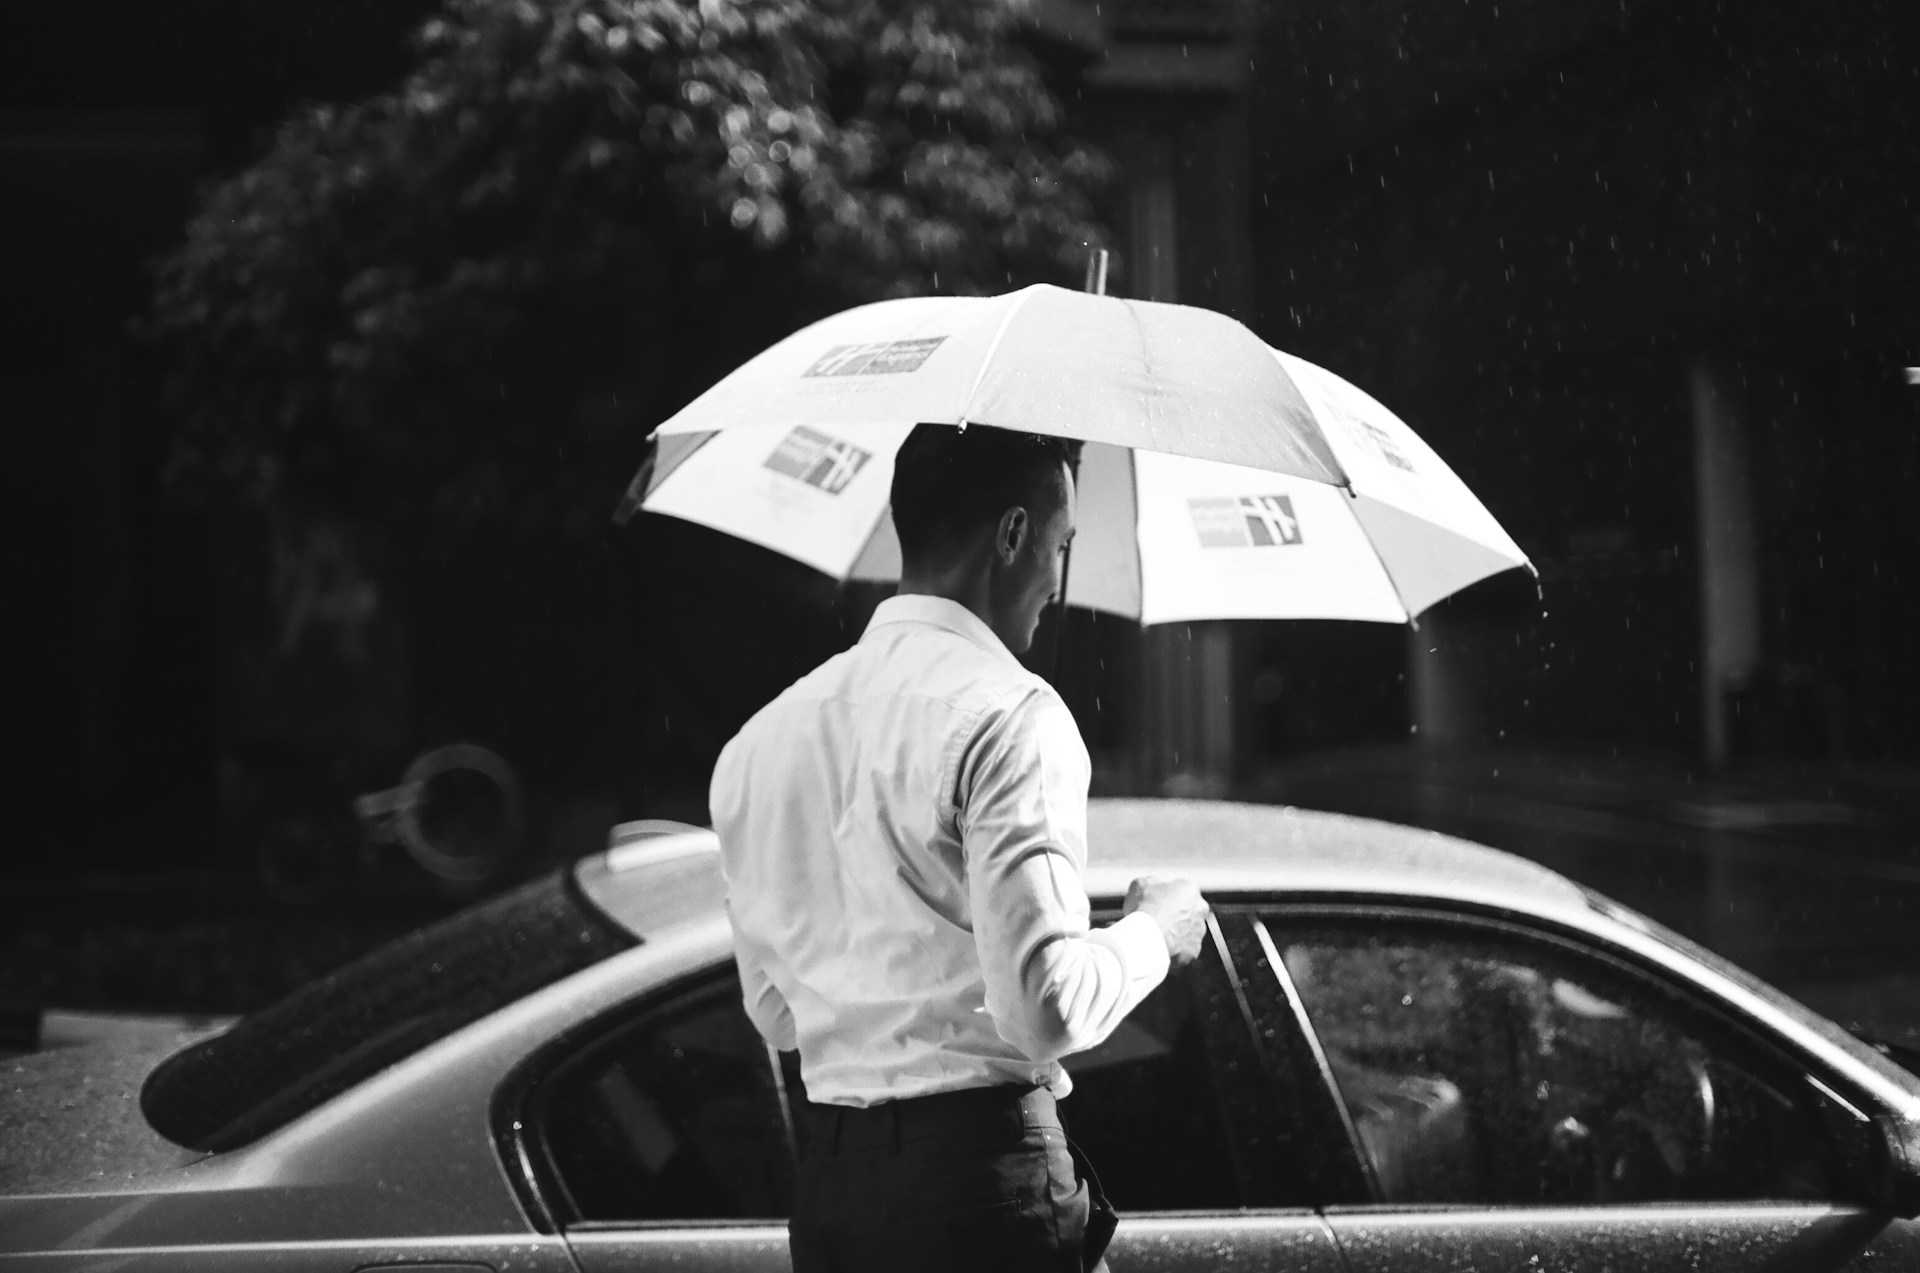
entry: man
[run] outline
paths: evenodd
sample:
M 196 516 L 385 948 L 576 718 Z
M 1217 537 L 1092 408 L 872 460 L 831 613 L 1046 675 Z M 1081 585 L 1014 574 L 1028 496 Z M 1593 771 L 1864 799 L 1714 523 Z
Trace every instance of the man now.
M 1204 937 L 1207 907 L 1190 881 L 1136 880 L 1117 923 L 1091 932 L 1083 877 L 1090 760 L 1068 709 L 1049 685 L 1016 662 L 1061 586 L 1075 515 L 1074 443 L 991 428 L 920 425 L 899 449 L 891 495 L 904 566 L 898 594 L 880 605 L 860 642 L 796 683 L 753 718 L 723 751 L 710 789 L 748 1015 L 776 1049 L 798 1051 L 808 1097 L 790 1241 L 795 1271 L 929 1268 L 1078 1271 L 1095 1263 L 1109 1231 L 1087 1234 L 1091 1214 L 1111 1214 L 1077 1168 L 1054 1104 L 1071 1086 L 1057 1059 L 1099 1043 Z

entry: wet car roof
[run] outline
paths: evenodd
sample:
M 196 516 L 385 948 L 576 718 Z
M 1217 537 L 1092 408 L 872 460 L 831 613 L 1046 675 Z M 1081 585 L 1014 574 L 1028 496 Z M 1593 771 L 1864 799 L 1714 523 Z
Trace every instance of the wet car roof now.
M 1137 874 L 1184 875 L 1212 896 L 1270 893 L 1453 904 L 1531 916 L 1588 932 L 1604 932 L 1672 970 L 1685 966 L 1689 980 L 1707 976 L 1735 1008 L 1833 1059 L 1838 1055 L 1881 1098 L 1920 1114 L 1910 1076 L 1804 1006 L 1719 956 L 1545 867 L 1514 855 L 1435 832 L 1375 820 L 1285 806 L 1185 799 L 1095 799 L 1089 803 L 1087 890 L 1095 900 L 1118 898 Z M 683 827 L 677 834 L 633 841 L 578 864 L 581 891 L 630 931 L 645 933 L 684 924 L 710 923 L 720 915 L 724 894 L 713 832 Z
M 1187 870 L 1206 887 L 1319 892 L 1392 893 L 1541 908 L 1586 906 L 1586 894 L 1567 878 L 1523 858 L 1434 832 L 1375 820 L 1290 807 L 1201 800 L 1107 799 L 1089 803 L 1090 891 L 1111 892 L 1140 870 Z
M 1537 913 L 1589 909 L 1587 894 L 1566 878 L 1533 862 L 1442 834 L 1369 819 L 1282 806 L 1184 799 L 1095 799 L 1089 803 L 1089 892 L 1097 897 L 1121 894 L 1139 873 L 1185 873 L 1209 890 L 1429 897 Z M 650 933 L 669 923 L 696 919 L 719 911 L 723 895 L 712 832 L 690 829 L 631 840 L 578 865 L 579 883 L 589 898 L 633 933 Z

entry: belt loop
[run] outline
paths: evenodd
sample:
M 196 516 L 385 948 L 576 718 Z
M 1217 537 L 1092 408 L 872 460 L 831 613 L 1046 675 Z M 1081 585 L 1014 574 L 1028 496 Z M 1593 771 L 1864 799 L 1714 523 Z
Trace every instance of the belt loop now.
M 899 1109 L 899 1101 L 887 1101 L 886 1108 L 888 1113 L 889 1135 L 889 1154 L 897 1155 L 900 1150 Z
M 829 1155 L 837 1155 L 840 1151 L 841 1140 L 846 1110 L 838 1105 L 827 1106 L 831 1111 L 831 1128 L 829 1138 L 828 1151 Z

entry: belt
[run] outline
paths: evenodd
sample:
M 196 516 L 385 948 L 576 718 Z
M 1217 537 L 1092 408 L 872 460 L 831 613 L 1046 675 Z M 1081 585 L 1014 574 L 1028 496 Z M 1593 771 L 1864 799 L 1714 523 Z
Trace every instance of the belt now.
M 816 1152 L 832 1153 L 844 1150 L 897 1148 L 900 1144 L 933 1139 L 996 1139 L 1021 1136 L 1028 1128 L 1060 1127 L 1054 1094 L 1044 1086 L 1002 1085 L 962 1089 L 880 1103 L 863 1108 L 809 1103 L 800 1108 L 807 1146 Z

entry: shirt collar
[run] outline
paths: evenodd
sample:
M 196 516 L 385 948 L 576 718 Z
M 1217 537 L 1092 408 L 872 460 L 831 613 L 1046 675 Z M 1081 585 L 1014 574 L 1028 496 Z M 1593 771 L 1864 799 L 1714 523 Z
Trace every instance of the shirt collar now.
M 925 594 L 895 595 L 882 601 L 873 614 L 861 639 L 883 625 L 901 623 L 923 623 L 941 628 L 967 639 L 986 651 L 1018 664 L 1015 657 L 987 624 L 965 606 L 946 598 Z

